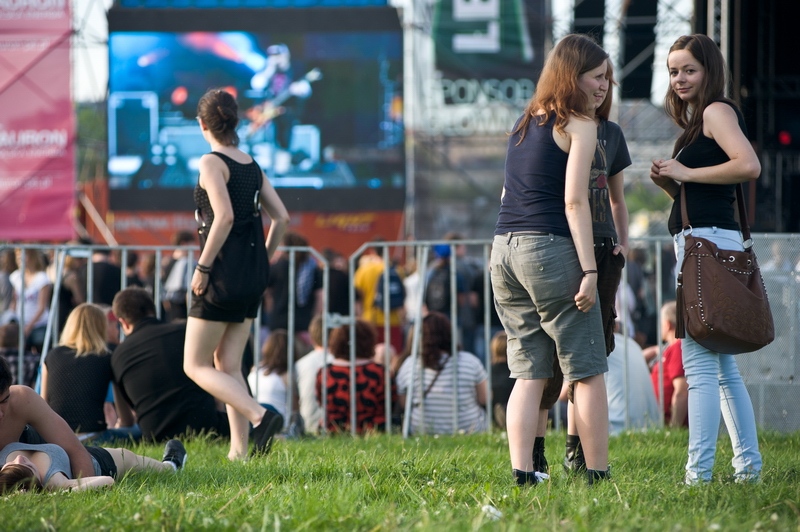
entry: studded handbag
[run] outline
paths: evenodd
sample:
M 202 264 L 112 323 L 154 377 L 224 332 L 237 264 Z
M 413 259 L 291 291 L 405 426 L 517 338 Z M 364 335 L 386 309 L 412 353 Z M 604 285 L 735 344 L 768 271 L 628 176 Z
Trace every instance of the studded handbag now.
M 678 275 L 677 290 L 677 326 L 676 337 L 684 338 L 686 333 L 699 344 L 715 352 L 726 354 L 737 354 L 755 351 L 771 343 L 774 339 L 774 323 L 765 287 L 754 251 L 744 203 L 742 185 L 738 184 L 736 191 L 740 224 L 744 240 L 744 251 L 719 249 L 714 243 L 706 239 L 693 236 L 687 213 L 685 187 L 681 185 L 681 210 L 685 239 L 685 256 Z

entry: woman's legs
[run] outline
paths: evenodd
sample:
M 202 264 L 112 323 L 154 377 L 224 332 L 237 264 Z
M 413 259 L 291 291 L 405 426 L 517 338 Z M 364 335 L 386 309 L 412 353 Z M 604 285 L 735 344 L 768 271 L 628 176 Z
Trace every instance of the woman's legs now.
M 597 471 L 608 471 L 608 407 L 604 376 L 600 374 L 580 380 L 575 383 L 574 398 L 574 417 L 577 429 L 584 452 L 587 469 Z
M 688 336 L 682 340 L 682 352 L 684 368 L 689 390 L 688 406 L 689 412 L 689 446 L 685 482 L 691 484 L 710 481 L 714 462 L 720 422 L 720 355 L 703 348 Z
M 732 462 L 734 469 L 734 476 L 737 481 L 751 481 L 759 479 L 762 463 L 761 455 L 759 451 L 755 418 L 751 399 L 743 381 L 734 357 L 730 355 L 719 355 L 720 361 L 720 387 L 721 409 L 723 418 L 730 436 L 734 455 Z
M 214 322 L 188 317 L 184 353 L 184 370 L 189 377 L 210 394 L 226 404 L 231 431 L 231 446 L 228 456 L 231 460 L 245 458 L 247 454 L 249 435 L 248 421 L 255 425 L 259 424 L 264 414 L 265 410 L 248 392 L 241 370 L 242 355 L 248 338 L 251 319 L 241 323 Z
M 539 416 L 531 416 L 531 412 L 538 412 L 542 394 L 546 379 L 535 379 L 531 380 L 517 379 L 509 398 L 506 417 L 507 430 L 512 469 L 528 472 L 533 472 L 532 454 Z
M 129 471 L 134 470 L 134 471 L 146 469 L 151 469 L 159 471 L 170 471 L 174 472 L 175 468 L 171 465 L 162 461 L 135 454 L 131 450 L 122 448 L 104 448 L 110 454 L 113 459 L 117 469 L 117 478 L 120 478 Z

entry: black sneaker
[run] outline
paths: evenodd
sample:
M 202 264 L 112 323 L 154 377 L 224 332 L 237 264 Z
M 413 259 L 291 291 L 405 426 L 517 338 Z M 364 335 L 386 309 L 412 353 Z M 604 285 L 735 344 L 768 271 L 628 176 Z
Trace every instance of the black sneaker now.
M 604 471 L 592 470 L 587 469 L 586 472 L 588 485 L 591 486 L 601 481 L 609 480 L 611 477 L 610 472 L 610 468 Z
M 283 429 L 284 420 L 282 415 L 267 409 L 259 425 L 253 429 L 252 435 L 254 442 L 254 446 L 251 455 L 262 455 L 266 454 L 270 451 L 275 435 Z
M 535 472 L 549 474 L 549 467 L 545 455 L 545 442 L 543 437 L 536 437 L 533 449 L 532 459 Z
M 165 447 L 164 454 L 162 458 L 162 462 L 168 462 L 175 465 L 176 469 L 178 470 L 182 469 L 185 465 L 188 455 L 187 451 L 181 441 L 174 439 L 167 441 Z
M 563 464 L 564 470 L 568 473 L 584 474 L 586 470 L 586 463 L 581 443 L 580 442 L 574 447 L 567 447 Z

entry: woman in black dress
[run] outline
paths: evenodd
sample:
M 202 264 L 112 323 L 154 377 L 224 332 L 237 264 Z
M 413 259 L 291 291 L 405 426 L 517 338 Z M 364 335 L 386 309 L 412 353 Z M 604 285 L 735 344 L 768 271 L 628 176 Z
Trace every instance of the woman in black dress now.
M 192 303 L 187 322 L 184 356 L 184 371 L 197 384 L 226 405 L 231 431 L 230 460 L 245 459 L 248 449 L 249 423 L 253 423 L 254 453 L 266 453 L 270 448 L 274 434 L 282 430 L 283 420 L 280 414 L 267 410 L 250 396 L 241 369 L 242 356 L 265 289 L 269 273 L 269 258 L 275 252 L 288 225 L 289 215 L 279 197 L 254 159 L 237 148 L 238 106 L 233 96 L 223 90 L 215 89 L 206 93 L 198 103 L 198 120 L 204 137 L 213 152 L 203 155 L 199 164 L 199 181 L 194 194 L 200 228 L 201 252 L 191 281 Z M 271 220 L 268 235 L 264 238 L 260 207 L 264 209 Z

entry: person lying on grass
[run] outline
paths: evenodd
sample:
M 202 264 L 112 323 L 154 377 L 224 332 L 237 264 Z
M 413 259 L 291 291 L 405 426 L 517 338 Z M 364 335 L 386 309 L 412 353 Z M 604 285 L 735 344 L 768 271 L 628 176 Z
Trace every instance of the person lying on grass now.
M 87 477 L 94 474 L 93 464 L 90 455 L 64 419 L 54 412 L 47 402 L 30 387 L 12 384 L 13 380 L 8 363 L 4 358 L 0 356 L 0 450 L 13 442 L 23 441 L 27 443 L 51 443 L 57 445 L 64 450 L 69 458 L 68 463 L 72 469 L 70 477 Z
M 69 457 L 63 448 L 53 444 L 39 444 L 11 443 L 0 451 L 0 463 L 4 464 L 0 470 L 0 494 L 15 491 L 36 491 L 81 490 L 96 489 L 113 485 L 115 480 L 129 471 L 143 470 L 176 471 L 184 467 L 187 455 L 182 443 L 177 440 L 171 440 L 166 443 L 164 454 L 161 461 L 136 454 L 127 449 L 118 448 L 86 447 L 94 464 L 95 476 L 72 478 Z

